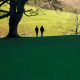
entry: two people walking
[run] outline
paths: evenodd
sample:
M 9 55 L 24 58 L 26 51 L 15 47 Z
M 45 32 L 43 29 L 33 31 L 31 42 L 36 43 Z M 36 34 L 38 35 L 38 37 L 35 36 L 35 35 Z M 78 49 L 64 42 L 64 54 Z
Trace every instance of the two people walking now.
M 43 38 L 44 28 L 42 25 L 40 29 L 41 34 L 41 38 L 42 36 Z M 35 30 L 36 34 L 36 37 L 38 37 L 38 34 L 39 30 L 37 26 L 36 26 Z

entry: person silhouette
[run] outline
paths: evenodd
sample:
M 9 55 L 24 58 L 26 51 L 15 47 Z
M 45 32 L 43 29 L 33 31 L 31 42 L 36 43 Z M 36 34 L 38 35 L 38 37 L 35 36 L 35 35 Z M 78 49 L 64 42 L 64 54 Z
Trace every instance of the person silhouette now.
M 38 32 L 39 30 L 37 26 L 36 26 L 35 30 L 36 34 L 36 37 L 38 37 Z
M 44 27 L 42 25 L 40 29 L 41 35 L 41 37 L 43 37 Z

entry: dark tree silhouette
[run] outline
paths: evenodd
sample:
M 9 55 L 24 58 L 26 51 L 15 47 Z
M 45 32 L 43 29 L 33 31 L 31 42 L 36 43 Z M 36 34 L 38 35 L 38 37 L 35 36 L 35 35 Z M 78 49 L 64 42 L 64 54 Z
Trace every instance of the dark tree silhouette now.
M 8 33 L 7 37 L 12 38 L 14 38 L 19 37 L 17 31 L 17 27 L 23 15 L 24 11 L 24 7 L 25 3 L 29 0 L 0 0 L 1 4 L 0 5 L 1 7 L 4 3 L 8 3 L 10 6 L 10 11 L 6 11 L 2 10 L 0 12 L 6 12 L 6 14 L 2 14 L 4 15 L 0 16 L 0 19 L 2 19 L 10 15 L 9 22 L 9 35 Z

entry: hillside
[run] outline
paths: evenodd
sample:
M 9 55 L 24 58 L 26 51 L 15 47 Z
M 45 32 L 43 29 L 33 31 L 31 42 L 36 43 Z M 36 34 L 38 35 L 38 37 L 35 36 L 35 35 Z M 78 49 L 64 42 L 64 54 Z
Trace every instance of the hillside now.
M 80 0 L 61 0 L 62 3 L 69 6 L 78 7 L 80 8 Z
M 80 36 L 63 36 L 61 37 L 55 37 L 37 38 L 28 38 L 8 39 L 4 39 L 0 40 L 0 80 L 80 80 L 80 48 Z
M 75 19 L 76 21 L 76 15 L 71 13 L 63 12 L 59 11 L 55 11 L 42 9 L 40 8 L 38 15 L 34 16 L 34 13 L 32 14 L 33 16 L 29 16 L 30 14 L 28 11 L 27 14 L 28 16 L 23 15 L 23 17 L 19 25 L 18 26 L 18 32 L 20 36 L 29 37 L 35 37 L 35 30 L 34 30 L 36 25 L 40 28 L 41 25 L 43 25 L 45 29 L 44 36 L 51 36 L 66 35 L 71 35 L 75 34 L 76 23 Z M 9 29 L 8 24 L 8 19 L 10 18 L 5 18 L 7 19 L 0 20 L 0 37 L 2 37 L 6 36 L 8 32 L 8 27 Z M 36 11 L 36 8 L 32 6 L 25 6 L 25 8 L 26 10 L 33 9 L 33 11 Z M 79 34 L 80 32 L 80 27 L 79 29 Z M 80 17 L 79 15 L 79 19 L 80 21 Z M 39 35 L 40 37 L 40 33 L 39 31 Z M 5 10 L 5 7 L 4 8 Z
M 61 0 L 61 2 L 63 6 L 63 10 L 67 12 L 71 12 L 75 13 L 76 8 L 80 14 L 80 0 Z
M 80 0 L 57 0 L 62 2 L 61 3 L 66 5 L 75 7 L 79 6 L 80 8 Z M 46 4 L 43 5 L 47 4 L 46 2 L 49 0 L 38 0 L 41 2 Z M 34 1 L 34 0 L 30 0 L 29 2 L 30 4 L 35 2 Z M 36 2 L 38 5 L 38 2 L 39 1 L 35 0 Z M 41 5 L 42 5 L 42 4 L 41 3 Z M 48 6 L 49 5 L 47 5 L 47 6 Z

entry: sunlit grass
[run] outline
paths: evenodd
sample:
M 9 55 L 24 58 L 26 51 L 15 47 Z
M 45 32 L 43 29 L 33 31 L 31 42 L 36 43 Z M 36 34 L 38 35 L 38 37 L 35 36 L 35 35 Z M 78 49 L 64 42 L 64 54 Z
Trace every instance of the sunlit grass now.
M 48 10 L 40 9 L 39 15 L 33 16 L 27 16 L 23 15 L 23 17 L 20 23 L 19 24 L 18 28 L 18 32 L 20 36 L 30 37 L 34 37 L 35 35 L 35 30 L 34 30 L 36 25 L 37 26 L 40 28 L 42 24 L 43 25 L 45 29 L 44 36 L 55 36 L 64 35 L 68 35 L 75 34 L 76 22 L 75 23 L 76 18 L 75 14 L 63 12 L 58 11 L 54 11 Z M 8 18 L 1 20 L 0 21 L 0 28 L 1 32 L 0 35 L 5 36 L 8 32 Z M 33 8 L 35 10 L 36 8 L 31 6 L 27 6 L 25 7 L 27 10 Z M 39 35 L 40 37 L 40 33 L 39 31 Z

